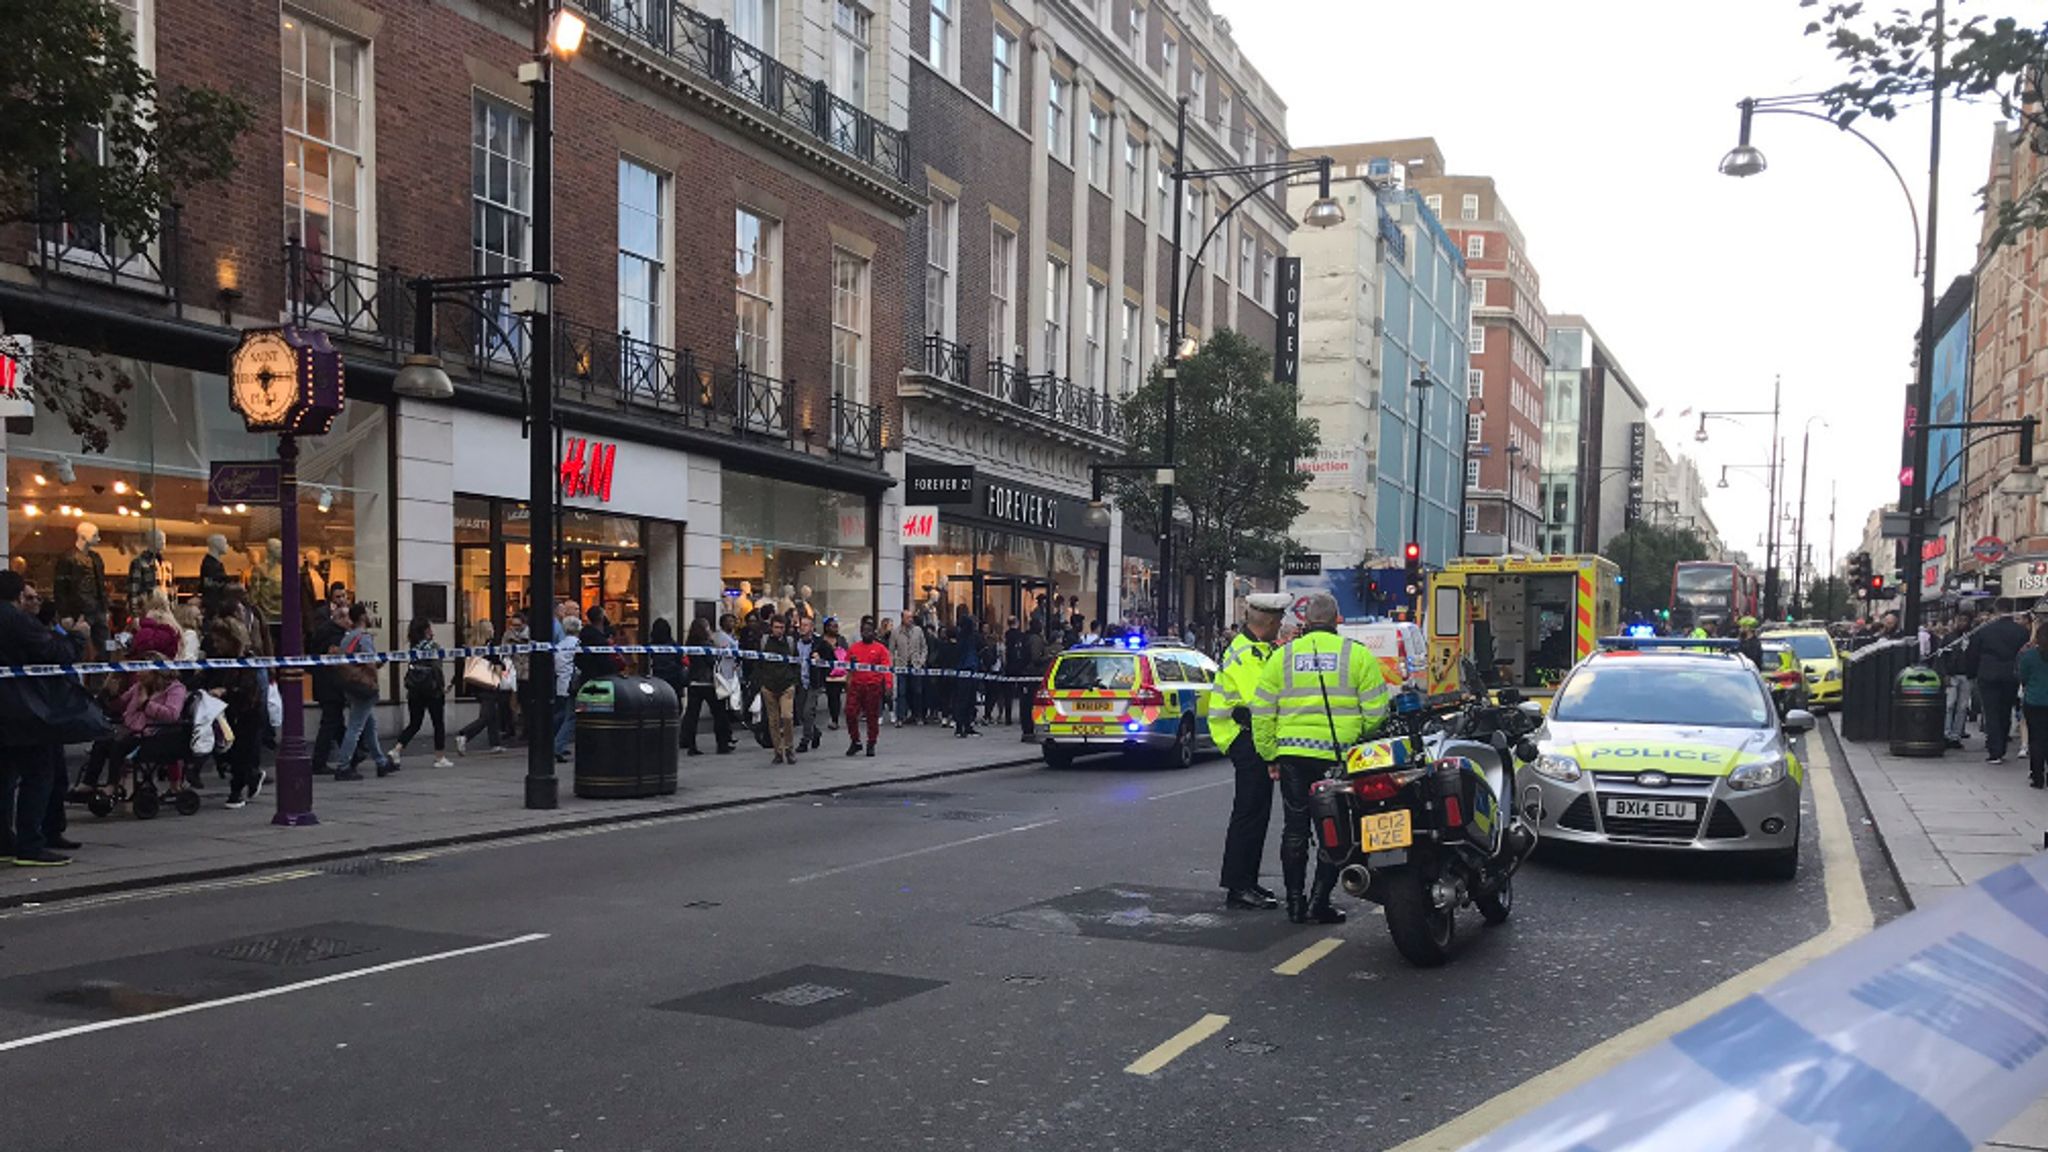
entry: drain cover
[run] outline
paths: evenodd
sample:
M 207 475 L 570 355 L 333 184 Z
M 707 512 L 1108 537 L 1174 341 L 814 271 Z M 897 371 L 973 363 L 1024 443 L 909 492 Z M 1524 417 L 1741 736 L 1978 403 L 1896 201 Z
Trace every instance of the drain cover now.
M 705 910 L 720 907 L 721 903 L 717 901 L 705 900 L 693 900 L 679 906 L 685 909 L 698 910 Z
M 950 821 L 967 822 L 988 822 L 996 819 L 996 815 L 991 813 L 967 810 L 945 810 L 934 814 L 937 819 Z
M 297 967 L 374 951 L 375 946 L 354 943 L 338 938 L 307 935 L 282 935 L 237 942 L 214 950 L 208 954 L 220 959 L 281 967 Z
M 811 983 L 801 983 L 755 996 L 756 1000 L 785 1007 L 798 1008 L 808 1007 L 851 994 L 851 989 Z
M 1227 1046 L 1228 1050 L 1241 1054 L 1256 1055 L 1267 1055 L 1277 1051 L 1278 1046 L 1273 1044 L 1249 1040 L 1238 1040 L 1230 1042 Z

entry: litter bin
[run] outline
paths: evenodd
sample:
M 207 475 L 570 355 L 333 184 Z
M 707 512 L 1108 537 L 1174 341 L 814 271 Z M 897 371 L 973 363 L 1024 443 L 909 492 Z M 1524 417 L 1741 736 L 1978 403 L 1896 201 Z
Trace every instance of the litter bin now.
M 1842 739 L 1860 742 L 1886 740 L 1890 735 L 1893 717 L 1893 699 L 1898 675 L 1917 660 L 1917 645 L 1905 640 L 1896 640 L 1866 646 L 1850 654 L 1844 666 L 1844 695 L 1839 724 Z
M 1915 757 L 1940 757 L 1945 749 L 1945 693 L 1943 679 L 1939 672 L 1927 666 L 1915 664 L 1898 673 L 1893 692 L 1889 745 L 1892 755 Z
M 583 799 L 643 798 L 676 793 L 679 743 L 679 703 L 671 686 L 655 678 L 618 675 L 590 680 L 576 695 L 574 795 Z

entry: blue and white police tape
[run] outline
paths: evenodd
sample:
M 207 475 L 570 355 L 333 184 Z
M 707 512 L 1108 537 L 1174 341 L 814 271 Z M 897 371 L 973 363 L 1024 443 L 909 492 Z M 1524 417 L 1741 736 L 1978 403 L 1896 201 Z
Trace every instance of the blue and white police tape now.
M 2048 854 L 2002 870 L 1930 907 L 1914 912 L 1721 1011 L 1634 1059 L 1466 1146 L 1465 1152 L 1701 1152 L 1734 1148 L 1794 1152 L 1970 1152 L 2048 1092 Z
M 156 670 L 177 672 L 244 669 L 309 668 L 368 664 L 415 663 L 483 657 L 527 655 L 545 650 L 571 656 L 581 653 L 615 655 L 677 655 L 736 659 L 744 662 L 801 663 L 797 657 L 754 650 L 672 645 L 612 645 L 577 647 L 527 643 L 445 648 L 433 656 L 408 650 L 354 654 L 335 653 L 286 657 L 207 658 L 192 660 L 139 659 L 63 664 L 0 666 L 0 680 L 33 677 L 98 675 Z M 812 660 L 813 668 L 1005 683 L 1037 683 L 1038 677 L 1005 676 L 969 670 L 895 667 L 846 661 Z

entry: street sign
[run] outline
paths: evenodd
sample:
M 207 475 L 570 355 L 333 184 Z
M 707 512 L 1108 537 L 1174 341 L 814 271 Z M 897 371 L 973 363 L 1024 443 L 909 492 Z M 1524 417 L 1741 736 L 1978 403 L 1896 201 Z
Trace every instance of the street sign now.
M 2007 547 L 2004 541 L 1997 536 L 1987 535 L 1977 540 L 1972 546 L 1971 550 L 1974 557 L 1985 565 L 1995 564 L 2006 556 Z
M 1281 576 L 1318 576 L 1322 574 L 1322 558 L 1320 554 L 1286 554 L 1281 559 Z
M 239 504 L 266 506 L 276 506 L 282 502 L 282 465 L 276 461 L 218 461 L 210 463 L 208 482 L 208 503 L 223 506 Z

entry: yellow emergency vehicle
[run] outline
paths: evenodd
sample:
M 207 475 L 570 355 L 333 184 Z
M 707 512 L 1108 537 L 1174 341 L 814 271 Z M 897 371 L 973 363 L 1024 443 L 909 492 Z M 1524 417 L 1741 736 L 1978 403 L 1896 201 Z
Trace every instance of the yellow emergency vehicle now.
M 1461 663 L 1469 656 L 1501 684 L 1518 687 L 1526 696 L 1548 698 L 1569 669 L 1595 650 L 1598 638 L 1620 632 L 1621 599 L 1620 570 L 1612 561 L 1590 553 L 1541 556 L 1469 557 L 1452 560 L 1429 578 L 1424 612 L 1428 651 L 1428 685 L 1432 695 L 1459 691 Z

